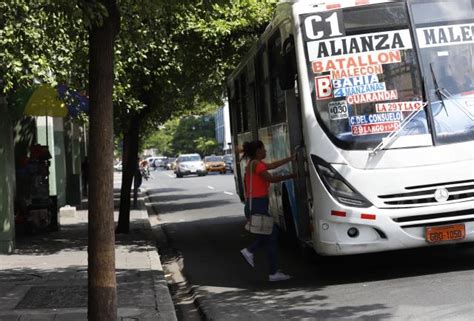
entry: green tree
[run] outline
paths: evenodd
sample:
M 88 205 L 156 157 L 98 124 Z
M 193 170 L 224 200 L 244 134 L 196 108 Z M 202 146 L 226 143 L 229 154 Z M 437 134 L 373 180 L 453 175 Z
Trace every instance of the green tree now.
M 171 117 L 195 112 L 190 111 L 211 106 L 215 107 L 222 104 L 225 76 L 233 69 L 252 43 L 264 29 L 271 16 L 274 1 L 241 0 L 237 1 L 223 0 L 212 3 L 208 1 L 180 0 L 176 1 L 157 1 L 155 5 L 150 4 L 145 13 L 139 10 L 124 12 L 124 19 L 129 23 L 123 27 L 118 46 L 120 55 L 124 55 L 128 60 L 121 60 L 116 72 L 125 74 L 119 85 L 126 94 L 118 103 L 124 105 L 117 115 L 117 122 L 124 139 L 122 183 L 118 232 L 128 232 L 129 228 L 130 193 L 133 177 L 136 167 L 140 140 L 148 135 Z M 171 150 L 192 151 L 195 147 L 191 146 L 198 137 L 193 136 L 191 140 L 180 137 L 178 133 L 171 143 Z
M 174 156 L 183 153 L 199 153 L 202 155 L 207 155 L 216 152 L 217 146 L 217 142 L 214 137 L 215 133 L 214 129 L 215 125 L 214 119 L 210 116 L 187 116 L 183 117 L 177 117 L 168 121 L 156 132 L 144 141 L 147 148 L 157 148 L 159 153 L 168 156 Z
M 213 138 L 209 139 L 210 138 L 200 137 L 194 141 L 194 143 L 196 147 L 196 151 L 202 155 L 207 155 L 214 154 L 218 153 L 218 145 L 217 141 Z
M 158 155 L 170 156 L 175 156 L 171 147 L 171 142 L 172 136 L 166 132 L 165 127 L 162 127 L 145 140 L 143 147 L 147 149 L 152 148 L 156 148 Z

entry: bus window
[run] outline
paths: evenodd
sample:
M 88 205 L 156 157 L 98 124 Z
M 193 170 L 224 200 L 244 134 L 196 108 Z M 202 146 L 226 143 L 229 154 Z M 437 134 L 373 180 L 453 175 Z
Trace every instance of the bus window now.
M 247 78 L 245 73 L 241 73 L 243 74 L 240 77 L 240 86 L 241 94 L 240 98 L 241 108 L 240 107 L 241 115 L 241 126 L 242 132 L 245 132 L 249 130 L 248 114 L 247 101 L 248 97 L 247 96 Z
M 282 54 L 279 69 L 279 81 L 280 87 L 284 90 L 294 89 L 295 85 L 295 81 L 297 73 L 296 59 L 296 55 L 294 43 L 294 39 L 291 34 L 284 42 L 282 46 Z
M 256 65 L 256 69 L 257 91 L 257 98 L 258 96 L 257 105 L 257 111 L 258 123 L 259 127 L 264 127 L 270 124 L 270 114 L 268 106 L 269 102 L 267 95 L 268 95 L 268 76 L 265 70 L 265 60 L 266 52 L 263 47 L 257 54 Z
M 270 78 L 271 102 L 271 123 L 280 123 L 286 121 L 285 98 L 284 93 L 280 86 L 279 81 L 279 66 L 281 51 L 281 37 L 279 31 L 275 35 L 270 38 L 268 45 L 269 60 Z
M 233 113 L 234 113 L 235 104 L 235 89 L 233 83 L 229 82 L 227 86 L 227 92 L 228 102 L 230 121 L 230 132 L 232 136 L 235 132 L 235 127 L 234 123 L 235 117 Z
M 256 103 L 256 99 L 255 94 L 256 88 L 255 81 L 252 81 L 248 86 L 247 101 L 248 117 L 249 121 L 249 125 L 248 130 L 252 129 L 253 131 L 255 125 L 254 118 L 255 117 L 250 117 L 251 114 L 254 115 Z
M 233 109 L 235 109 L 236 121 L 237 128 L 237 133 L 241 133 L 243 131 L 242 124 L 241 104 L 242 98 L 241 99 L 240 85 L 239 81 L 235 80 L 234 84 L 235 92 L 235 96 L 234 100 Z

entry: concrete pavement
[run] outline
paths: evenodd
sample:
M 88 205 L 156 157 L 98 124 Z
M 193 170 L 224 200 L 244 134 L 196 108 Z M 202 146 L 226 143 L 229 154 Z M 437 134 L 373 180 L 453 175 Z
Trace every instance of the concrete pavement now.
M 60 217 L 61 226 L 59 231 L 23 237 L 17 240 L 17 250 L 11 255 L 0 255 L 0 321 L 49 320 L 59 321 L 64 320 L 72 321 L 87 320 L 87 210 L 78 210 L 73 217 Z M 116 235 L 116 259 L 118 302 L 118 314 L 120 320 L 176 320 L 176 314 L 166 282 L 143 200 L 140 200 L 140 209 L 131 211 L 131 229 L 129 235 Z M 117 220 L 118 213 L 114 212 Z

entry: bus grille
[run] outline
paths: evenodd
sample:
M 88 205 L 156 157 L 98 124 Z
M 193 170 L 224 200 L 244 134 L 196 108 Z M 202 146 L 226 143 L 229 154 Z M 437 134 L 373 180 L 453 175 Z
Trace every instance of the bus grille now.
M 417 207 L 433 205 L 437 205 L 462 201 L 474 200 L 474 180 L 467 180 L 463 181 L 451 182 L 426 185 L 404 187 L 405 191 L 395 194 L 379 195 L 379 197 L 387 207 L 394 208 L 400 208 Z M 435 198 L 436 189 L 444 188 L 448 191 L 449 195 L 448 199 L 442 203 L 437 201 Z
M 426 226 L 433 226 L 441 224 L 450 224 L 470 222 L 474 221 L 474 209 L 467 210 L 456 211 L 440 213 L 408 216 L 392 218 L 393 221 L 397 223 L 403 228 Z

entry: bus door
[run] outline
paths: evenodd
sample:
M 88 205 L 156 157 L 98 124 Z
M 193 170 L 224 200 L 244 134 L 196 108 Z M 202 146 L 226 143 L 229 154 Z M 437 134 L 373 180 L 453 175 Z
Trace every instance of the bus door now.
M 292 163 L 293 172 L 297 174 L 297 178 L 295 179 L 294 190 L 296 204 L 291 208 L 298 213 L 293 213 L 295 230 L 299 239 L 306 241 L 311 240 L 311 219 L 308 206 L 312 206 L 312 200 L 308 198 L 312 195 L 311 190 L 311 186 L 307 172 L 307 161 L 302 129 L 303 126 L 298 87 L 295 48 L 293 35 L 289 34 L 282 44 L 280 67 L 279 83 L 281 88 L 285 93 L 286 113 L 287 111 L 288 134 L 291 150 L 296 156 L 296 161 Z

